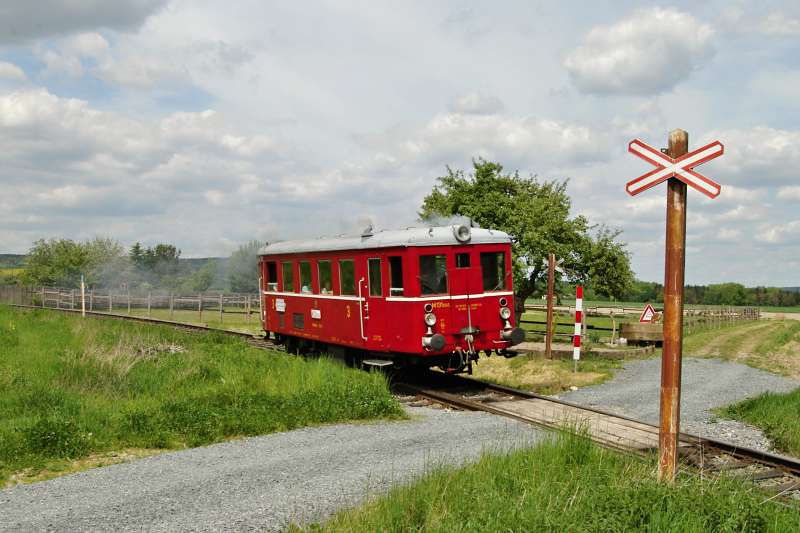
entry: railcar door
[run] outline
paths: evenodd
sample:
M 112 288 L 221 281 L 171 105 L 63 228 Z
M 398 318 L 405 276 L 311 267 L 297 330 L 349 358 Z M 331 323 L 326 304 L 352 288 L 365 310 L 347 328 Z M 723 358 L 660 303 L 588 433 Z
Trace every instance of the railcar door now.
M 450 272 L 449 290 L 451 303 L 451 326 L 448 330 L 455 335 L 465 335 L 469 333 L 474 333 L 477 327 L 477 310 L 482 304 L 479 298 L 472 297 L 479 293 L 479 285 L 476 281 L 477 269 L 472 263 L 471 253 L 467 250 L 456 250 L 454 257 L 454 268 Z
M 385 267 L 383 258 L 370 256 L 367 260 L 367 271 L 366 282 L 362 290 L 364 314 L 364 334 L 368 349 L 379 350 L 384 349 L 388 338 L 386 330 L 387 326 L 384 276 Z

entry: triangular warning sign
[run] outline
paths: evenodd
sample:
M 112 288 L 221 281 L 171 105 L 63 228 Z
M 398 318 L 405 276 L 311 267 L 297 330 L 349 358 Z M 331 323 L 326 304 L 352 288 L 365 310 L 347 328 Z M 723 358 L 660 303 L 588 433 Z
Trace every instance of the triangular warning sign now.
M 639 322 L 648 323 L 653 322 L 656 313 L 653 307 L 649 304 L 647 304 L 640 317 Z

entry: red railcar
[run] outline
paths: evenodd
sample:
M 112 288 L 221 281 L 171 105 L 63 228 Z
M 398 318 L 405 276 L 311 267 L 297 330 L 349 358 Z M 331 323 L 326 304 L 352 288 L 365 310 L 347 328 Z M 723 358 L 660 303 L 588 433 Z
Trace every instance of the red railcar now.
M 371 232 L 358 236 L 282 242 L 266 245 L 259 253 L 260 259 L 263 328 L 291 351 L 318 351 L 359 361 L 394 363 L 398 365 L 439 366 L 451 372 L 468 370 L 481 352 L 509 355 L 507 349 L 523 340 L 524 332 L 514 322 L 510 237 L 503 232 L 460 225 Z

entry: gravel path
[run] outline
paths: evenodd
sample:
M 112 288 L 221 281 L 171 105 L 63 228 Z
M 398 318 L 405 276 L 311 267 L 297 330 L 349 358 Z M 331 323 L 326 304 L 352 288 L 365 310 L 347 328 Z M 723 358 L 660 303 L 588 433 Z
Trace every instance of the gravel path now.
M 474 459 L 484 450 L 504 450 L 534 442 L 543 434 L 527 425 L 488 414 L 420 408 L 408 408 L 415 420 L 404 422 L 336 425 L 298 430 L 158 455 L 129 463 L 100 468 L 52 480 L 0 491 L 0 531 L 279 531 L 290 522 L 302 523 L 319 520 L 342 508 L 356 505 L 369 495 L 384 492 L 393 484 L 406 481 L 441 463 L 457 464 Z
M 767 391 L 786 392 L 800 386 L 799 382 L 741 364 L 715 359 L 686 358 L 682 362 L 681 430 L 718 439 L 748 447 L 765 450 L 771 449 L 770 443 L 759 429 L 740 422 L 719 419 L 709 411 L 715 408 L 725 406 Z M 614 378 L 606 383 L 558 395 L 562 399 L 579 404 L 596 407 L 653 423 L 658 423 L 661 358 L 626 362 L 623 370 L 617 372 Z

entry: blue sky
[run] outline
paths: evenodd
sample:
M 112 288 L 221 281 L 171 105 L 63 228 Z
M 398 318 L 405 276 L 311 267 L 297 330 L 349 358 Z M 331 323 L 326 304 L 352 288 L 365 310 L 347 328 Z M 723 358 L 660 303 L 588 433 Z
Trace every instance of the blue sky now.
M 37 237 L 113 235 L 123 243 L 173 241 L 189 256 L 223 255 L 252 238 L 272 240 L 358 230 L 369 220 L 384 228 L 412 224 L 421 200 L 448 166 L 466 169 L 477 155 L 543 179 L 568 179 L 575 212 L 622 230 L 638 277 L 649 280 L 663 279 L 664 186 L 629 199 L 623 185 L 649 168 L 625 150 L 635 136 L 660 148 L 674 127 L 690 131 L 690 148 L 718 138 L 726 145 L 726 155 L 697 169 L 724 185 L 716 201 L 690 191 L 687 247 L 687 283 L 739 281 L 749 284 L 800 285 L 800 182 L 800 5 L 790 2 L 494 2 L 319 2 L 298 4 L 251 1 L 224 3 L 192 0 L 34 0 L 0 6 L 0 251 L 24 252 Z

